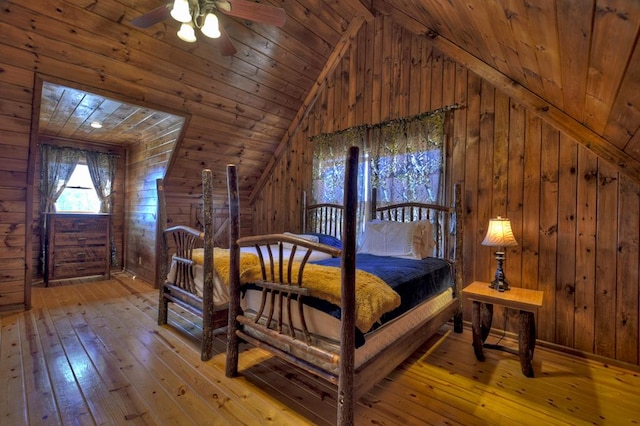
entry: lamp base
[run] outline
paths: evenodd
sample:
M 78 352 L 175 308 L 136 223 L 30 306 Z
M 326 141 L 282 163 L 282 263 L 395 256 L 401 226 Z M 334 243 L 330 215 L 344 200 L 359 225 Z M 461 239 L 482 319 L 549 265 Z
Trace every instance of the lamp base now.
M 505 259 L 505 253 L 502 251 L 496 251 L 495 255 L 497 262 L 497 267 L 495 275 L 495 279 L 491 282 L 490 287 L 500 292 L 509 291 L 509 285 L 505 278 L 505 275 L 503 269 L 503 263 Z
M 500 280 L 496 279 L 490 283 L 489 287 L 496 290 L 500 292 L 502 292 L 510 290 L 510 287 L 508 282 L 504 280 Z

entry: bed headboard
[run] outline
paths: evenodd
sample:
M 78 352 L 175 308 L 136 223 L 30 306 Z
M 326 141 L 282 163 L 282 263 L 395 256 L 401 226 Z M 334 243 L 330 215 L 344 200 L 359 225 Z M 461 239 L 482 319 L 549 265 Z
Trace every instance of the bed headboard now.
M 343 212 L 343 206 L 331 203 L 327 203 L 307 204 L 306 191 L 303 195 L 303 212 L 302 225 L 303 233 L 320 233 L 333 236 L 341 240 L 342 236 Z
M 435 244 L 435 254 L 440 257 L 450 260 L 455 260 L 456 229 L 455 224 L 455 212 L 454 208 L 441 205 L 417 202 L 406 202 L 381 206 L 377 206 L 377 191 L 374 187 L 372 193 L 370 220 L 376 219 L 401 222 L 428 221 L 432 224 L 434 242 Z

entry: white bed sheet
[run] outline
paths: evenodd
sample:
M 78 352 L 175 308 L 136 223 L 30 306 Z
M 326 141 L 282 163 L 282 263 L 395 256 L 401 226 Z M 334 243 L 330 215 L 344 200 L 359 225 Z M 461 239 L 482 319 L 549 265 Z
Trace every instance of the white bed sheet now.
M 365 335 L 365 344 L 355 350 L 355 367 L 357 368 L 368 360 L 408 331 L 443 310 L 453 300 L 453 290 L 449 288 L 441 293 L 432 297 L 409 311 Z M 340 320 L 322 311 L 303 305 L 305 319 L 308 329 L 312 334 L 323 336 L 328 340 L 338 343 L 340 339 Z M 240 303 L 244 311 L 256 313 L 259 308 L 261 300 L 261 290 L 248 290 Z M 300 329 L 300 320 L 296 301 L 292 301 L 292 315 L 295 328 Z M 279 314 L 276 309 L 273 316 L 277 318 Z M 284 312 L 285 319 L 288 313 Z

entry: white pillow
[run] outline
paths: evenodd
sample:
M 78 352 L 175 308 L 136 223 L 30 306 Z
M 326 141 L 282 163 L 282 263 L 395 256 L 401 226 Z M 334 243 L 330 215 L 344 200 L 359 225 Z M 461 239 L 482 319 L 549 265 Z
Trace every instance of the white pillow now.
M 292 236 L 295 237 L 303 239 L 311 242 L 318 243 L 319 241 L 319 237 L 314 235 L 304 234 L 296 234 L 289 232 L 285 232 L 284 235 Z M 294 244 L 290 243 L 283 243 L 283 247 L 286 248 L 292 248 Z
M 362 242 L 357 253 L 365 253 L 380 256 L 387 256 L 404 258 L 419 259 L 425 258 L 433 252 L 432 246 L 427 240 L 433 240 L 432 235 L 431 225 L 428 221 L 402 222 L 375 220 L 367 224 Z

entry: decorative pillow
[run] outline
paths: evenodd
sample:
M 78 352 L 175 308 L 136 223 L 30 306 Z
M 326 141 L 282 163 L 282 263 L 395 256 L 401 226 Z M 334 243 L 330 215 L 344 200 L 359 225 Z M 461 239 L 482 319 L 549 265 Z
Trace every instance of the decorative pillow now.
M 416 259 L 421 259 L 430 255 L 434 251 L 428 240 L 433 240 L 430 223 L 426 221 L 406 222 L 402 222 L 375 220 L 366 225 L 365 232 L 358 253 L 365 253 L 380 256 L 386 256 Z
M 284 235 L 292 236 L 312 242 L 317 243 L 319 242 L 319 238 L 317 236 L 309 234 L 296 234 L 289 232 L 285 232 Z M 284 242 L 283 247 L 288 248 L 292 248 L 293 244 L 289 243 L 285 243 Z
M 306 235 L 309 235 L 318 237 L 319 241 L 318 242 L 329 246 L 337 248 L 342 249 L 342 244 L 341 240 L 333 236 L 325 234 L 319 233 L 310 233 Z

